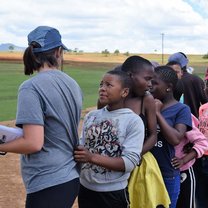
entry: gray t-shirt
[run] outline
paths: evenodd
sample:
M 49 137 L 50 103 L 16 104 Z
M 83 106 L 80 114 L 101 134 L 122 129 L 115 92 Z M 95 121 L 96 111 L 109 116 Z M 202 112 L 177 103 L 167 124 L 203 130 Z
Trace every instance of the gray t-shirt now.
M 20 127 L 24 124 L 35 124 L 44 126 L 44 144 L 41 151 L 31 154 L 25 155 L 21 155 L 21 168 L 23 180 L 24 181 L 27 193 L 32 193 L 49 187 L 67 182 L 75 178 L 79 177 L 79 170 L 73 156 L 74 149 L 78 143 L 78 127 L 81 115 L 82 101 L 82 95 L 81 90 L 76 81 L 60 70 L 50 70 L 48 71 L 40 72 L 35 76 L 21 84 L 19 89 L 17 114 L 16 121 L 16 125 Z

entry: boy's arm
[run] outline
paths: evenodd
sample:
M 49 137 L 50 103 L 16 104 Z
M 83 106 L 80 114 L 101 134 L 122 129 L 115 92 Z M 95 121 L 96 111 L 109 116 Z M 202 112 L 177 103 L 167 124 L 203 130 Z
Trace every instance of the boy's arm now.
M 87 149 L 82 146 L 78 146 L 74 153 L 74 155 L 75 161 L 79 162 L 86 163 L 88 162 L 96 165 L 101 166 L 107 169 L 116 171 L 120 171 L 124 172 L 125 171 L 125 167 L 124 160 L 120 157 L 110 157 L 101 155 L 94 153 L 90 153 Z
M 185 133 L 187 129 L 186 125 L 184 124 L 176 124 L 174 128 L 169 125 L 164 118 L 160 112 L 157 112 L 156 115 L 157 115 L 157 119 L 158 123 L 160 126 L 161 131 L 166 139 L 168 143 L 169 143 L 174 146 L 178 145 L 183 137 L 184 137 Z
M 198 158 L 202 157 L 202 156 L 208 149 L 208 140 L 204 135 L 194 124 L 195 123 L 192 123 L 193 127 L 194 128 L 190 131 L 186 132 L 185 136 L 186 136 L 191 143 L 193 143 L 194 146 L 192 148 L 196 151 L 197 155 L 196 157 Z
M 176 169 L 180 168 L 187 163 L 197 157 L 197 153 L 193 148 L 190 152 L 183 157 L 181 158 L 174 157 L 171 162 L 172 166 Z
M 142 121 L 140 117 L 136 116 L 134 120 L 131 120 L 131 125 L 130 123 L 128 129 L 127 134 L 125 140 L 122 145 L 122 152 L 121 156 L 116 157 L 112 157 L 96 154 L 98 153 L 92 153 L 82 146 L 78 146 L 76 150 L 75 148 L 74 155 L 75 161 L 80 162 L 84 162 L 84 163 L 88 162 L 93 164 L 98 165 L 111 170 L 118 171 L 128 172 L 132 171 L 133 168 L 140 163 L 141 156 L 140 158 L 140 156 L 142 149 L 144 138 L 144 126 Z
M 144 98 L 145 114 L 147 121 L 147 132 L 148 134 L 144 141 L 143 147 L 142 150 L 142 154 L 144 154 L 149 151 L 149 150 L 153 148 L 157 141 L 157 125 L 156 114 L 156 110 L 153 96 L 151 95 L 146 95 Z

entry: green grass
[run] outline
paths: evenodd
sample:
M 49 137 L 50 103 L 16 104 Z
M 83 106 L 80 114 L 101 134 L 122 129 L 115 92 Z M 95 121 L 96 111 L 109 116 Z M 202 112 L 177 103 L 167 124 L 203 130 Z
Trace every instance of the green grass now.
M 83 102 L 83 109 L 85 109 L 89 107 L 95 106 L 97 101 L 98 95 L 98 89 L 101 78 L 105 72 L 109 70 L 109 68 L 108 67 L 100 69 L 101 68 L 89 68 L 89 66 L 80 68 L 72 68 L 68 66 L 64 66 L 64 71 L 77 81 L 81 88 L 83 92 L 84 101 Z
M 17 95 L 18 87 L 26 78 L 23 74 L 22 72 L 23 66 L 20 64 L 4 63 L 0 63 L 0 121 L 15 119 L 16 111 Z
M 15 119 L 16 115 L 17 96 L 19 85 L 25 80 L 30 77 L 24 75 L 23 70 L 23 65 L 20 63 L 5 63 L 0 62 L 0 121 L 12 120 Z M 101 66 L 100 68 L 98 64 L 94 63 L 88 64 L 90 63 L 82 64 L 76 63 L 72 65 L 64 65 L 64 71 L 77 81 L 81 88 L 83 92 L 84 101 L 83 105 L 83 109 L 94 106 L 96 105 L 98 94 L 98 88 L 100 80 L 103 74 L 108 70 L 112 68 L 115 64 Z
M 115 59 L 115 56 L 112 55 L 115 61 L 111 63 L 111 57 L 106 57 L 102 57 L 105 62 L 89 62 L 91 57 L 86 57 L 89 59 L 88 62 L 78 61 L 72 61 L 68 60 L 64 66 L 64 71 L 76 80 L 82 89 L 84 98 L 83 109 L 90 107 L 95 106 L 97 101 L 98 95 L 98 89 L 101 78 L 105 72 L 115 67 L 118 63 L 122 63 L 127 57 L 118 57 L 118 59 Z M 23 64 L 19 61 L 20 63 L 12 61 L 4 61 L 0 63 L 0 121 L 4 121 L 11 120 L 15 119 L 16 113 L 16 109 L 18 88 L 21 83 L 30 77 L 24 75 L 23 70 Z M 204 75 L 208 61 L 207 59 L 202 59 L 202 55 L 189 55 L 190 65 L 195 68 L 194 74 L 195 73 L 204 78 Z M 161 55 L 153 54 L 138 54 L 145 58 L 157 61 L 161 63 Z M 164 55 L 164 62 L 167 62 L 168 55 Z M 91 60 L 95 60 L 92 54 Z M 110 62 L 107 62 L 107 59 L 109 58 Z

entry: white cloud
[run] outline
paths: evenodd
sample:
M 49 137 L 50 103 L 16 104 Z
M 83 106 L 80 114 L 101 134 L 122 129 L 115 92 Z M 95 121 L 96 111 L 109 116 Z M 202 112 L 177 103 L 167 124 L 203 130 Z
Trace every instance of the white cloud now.
M 103 1 L 97 0 L 63 0 L 60 2 L 53 0 L 8 0 L 1 3 L 0 13 L 1 43 L 10 42 L 20 46 L 27 46 L 27 34 L 38 25 L 47 25 L 55 27 L 59 30 L 62 35 L 64 44 L 72 48 L 78 48 L 85 51 L 100 51 L 107 49 L 113 52 L 116 48 L 123 52 L 138 52 L 153 53 L 156 49 L 160 54 L 161 50 L 161 33 L 164 33 L 164 53 L 170 53 L 180 51 L 187 53 L 207 53 L 208 49 L 208 19 L 202 13 L 198 13 L 195 6 L 199 1 L 201 10 L 205 14 L 207 6 L 207 0 L 173 0 L 153 0 L 121 0 L 107 0 Z

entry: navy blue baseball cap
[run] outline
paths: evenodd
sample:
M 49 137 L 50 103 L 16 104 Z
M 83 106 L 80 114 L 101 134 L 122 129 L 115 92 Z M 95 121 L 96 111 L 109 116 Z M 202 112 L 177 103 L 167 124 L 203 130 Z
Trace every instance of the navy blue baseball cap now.
M 68 48 L 63 44 L 61 40 L 61 36 L 58 30 L 54 28 L 47 26 L 40 26 L 38 27 L 29 33 L 28 38 L 28 45 L 30 45 L 34 42 L 38 44 L 41 47 L 33 48 L 33 51 L 34 53 L 47 51 L 57 47 L 61 47 L 65 50 L 68 50 Z
M 186 66 L 187 66 L 187 65 L 189 61 L 187 57 L 182 52 L 178 52 L 173 54 L 168 58 L 168 62 L 173 62 L 171 61 L 178 62 L 180 64 L 182 68 Z

